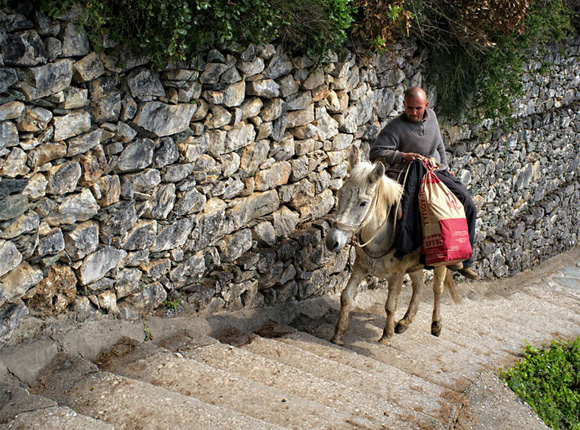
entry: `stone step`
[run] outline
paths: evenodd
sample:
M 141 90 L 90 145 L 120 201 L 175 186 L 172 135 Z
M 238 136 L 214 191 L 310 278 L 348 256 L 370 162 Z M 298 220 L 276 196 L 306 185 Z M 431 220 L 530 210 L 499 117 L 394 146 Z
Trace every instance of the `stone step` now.
M 184 346 L 173 352 L 163 347 L 158 347 L 150 343 L 141 343 L 131 340 L 121 341 L 106 354 L 99 357 L 97 363 L 103 370 L 156 385 L 171 391 L 195 398 L 207 403 L 240 412 L 266 422 L 289 428 L 346 429 L 352 429 L 353 425 L 371 428 L 374 422 L 361 416 L 351 418 L 349 411 L 344 411 L 323 404 L 317 401 L 316 396 L 302 396 L 294 390 L 287 390 L 270 382 L 266 377 L 270 372 L 275 373 L 277 369 L 271 369 L 264 363 L 256 363 L 250 353 L 243 357 L 235 353 L 235 348 L 218 342 L 203 341 L 201 345 L 197 342 L 202 336 L 191 337 L 185 334 L 164 342 L 165 346 L 179 344 Z M 262 366 L 263 377 L 257 380 L 252 377 L 256 366 Z M 297 374 L 294 380 L 304 388 L 307 381 Z M 209 353 L 215 360 L 206 360 L 198 352 Z
M 239 347 L 251 352 L 301 370 L 324 379 L 345 385 L 387 400 L 397 408 L 403 409 L 406 414 L 417 414 L 417 418 L 426 421 L 428 417 L 440 419 L 440 404 L 438 400 L 441 393 L 439 387 L 431 387 L 429 383 L 424 380 L 422 386 L 416 385 L 409 388 L 408 381 L 408 375 L 404 375 L 396 368 L 385 368 L 385 372 L 380 374 L 364 371 L 341 362 L 316 355 L 311 352 L 292 345 L 280 340 L 284 336 L 296 331 L 290 327 L 284 326 L 278 323 L 271 322 L 257 332 L 262 336 L 254 335 L 249 343 L 244 344 Z M 409 389 L 413 389 L 413 396 L 409 395 Z
M 115 429 L 139 430 L 181 429 L 185 430 L 210 429 L 229 429 L 266 430 L 283 428 L 234 411 L 205 403 L 199 400 L 140 381 L 101 371 L 96 365 L 81 358 L 71 356 L 61 353 L 55 359 L 38 380 L 31 391 L 57 401 L 62 406 L 67 406 L 79 413 L 112 424 Z
M 79 414 L 67 407 L 59 407 L 55 401 L 42 396 L 30 394 L 28 390 L 18 386 L 0 383 L 0 427 L 12 430 L 59 430 L 76 428 L 90 430 L 114 430 L 112 425 Z
M 67 407 L 63 407 L 53 406 L 53 407 L 27 412 L 19 413 L 8 425 L 7 430 L 56 430 L 71 429 L 94 430 L 115 430 L 114 426 L 108 423 L 80 414 L 73 410 Z
M 305 421 L 310 419 L 310 415 L 319 416 L 328 424 L 319 423 L 311 428 L 336 428 L 334 415 L 346 415 L 346 421 L 365 428 L 378 428 L 409 429 L 413 427 L 405 422 L 390 402 L 380 397 L 331 380 L 327 380 L 302 370 L 231 345 L 219 343 L 199 347 L 185 336 L 179 336 L 162 343 L 167 348 L 188 358 L 199 361 L 239 377 L 244 377 L 282 392 L 286 392 L 288 396 L 305 399 L 324 406 L 327 410 L 309 412 L 308 408 L 299 408 L 293 412 L 295 417 L 300 419 L 298 428 L 310 428 Z M 221 335 L 220 339 L 239 345 L 248 342 L 252 342 L 252 337 L 232 327 L 227 333 Z

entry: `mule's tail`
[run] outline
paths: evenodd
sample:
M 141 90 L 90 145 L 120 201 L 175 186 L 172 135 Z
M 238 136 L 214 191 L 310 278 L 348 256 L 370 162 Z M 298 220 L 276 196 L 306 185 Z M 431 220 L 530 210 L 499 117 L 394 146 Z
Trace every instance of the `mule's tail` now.
M 453 300 L 456 304 L 460 304 L 462 301 L 461 297 L 458 292 L 454 281 L 452 271 L 448 269 L 446 272 L 445 281 L 444 279 L 444 284 L 448 290 Z

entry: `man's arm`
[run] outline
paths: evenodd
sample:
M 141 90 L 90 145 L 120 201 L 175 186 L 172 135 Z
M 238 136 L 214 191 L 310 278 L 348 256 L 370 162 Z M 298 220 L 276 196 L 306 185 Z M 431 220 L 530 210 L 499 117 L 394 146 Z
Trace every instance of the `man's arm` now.
M 369 157 L 370 161 L 377 161 L 377 160 L 388 163 L 390 165 L 398 165 L 403 163 L 403 153 L 398 150 L 398 139 L 385 127 L 379 134 L 375 141 L 375 142 L 370 151 Z

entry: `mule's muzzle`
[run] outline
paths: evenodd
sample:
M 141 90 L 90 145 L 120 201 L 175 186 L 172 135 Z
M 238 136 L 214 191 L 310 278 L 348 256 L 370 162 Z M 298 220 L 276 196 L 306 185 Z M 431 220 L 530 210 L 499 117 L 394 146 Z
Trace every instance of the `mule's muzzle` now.
M 343 249 L 350 237 L 351 232 L 346 232 L 340 229 L 336 228 L 331 228 L 327 233 L 325 241 L 326 246 L 329 251 L 334 252 L 338 252 Z

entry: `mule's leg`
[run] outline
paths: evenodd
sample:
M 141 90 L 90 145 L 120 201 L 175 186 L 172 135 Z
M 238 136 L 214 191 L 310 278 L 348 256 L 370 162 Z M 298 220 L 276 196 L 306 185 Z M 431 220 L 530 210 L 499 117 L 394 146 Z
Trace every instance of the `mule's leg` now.
M 358 271 L 355 265 L 347 285 L 341 294 L 341 304 L 339 316 L 335 330 L 335 334 L 330 341 L 341 346 L 343 343 L 343 336 L 348 327 L 350 310 L 357 291 L 358 286 L 363 277 L 363 273 L 360 269 Z
M 394 333 L 394 319 L 404 275 L 403 273 L 397 273 L 389 277 L 388 282 L 388 297 L 385 305 L 386 315 L 386 322 L 382 337 L 378 341 L 386 345 L 390 345 L 390 340 Z
M 445 278 L 447 270 L 445 266 L 439 266 L 434 269 L 433 288 L 434 295 L 433 308 L 433 312 L 431 330 L 431 334 L 435 336 L 439 336 L 441 332 L 442 328 L 440 308 L 441 296 L 443 291 Z
M 413 321 L 416 315 L 420 301 L 421 296 L 421 292 L 424 284 L 424 280 L 423 269 L 416 271 L 409 274 L 412 282 L 412 294 L 408 309 L 403 319 L 398 322 L 395 328 L 395 332 L 399 334 L 403 333 L 407 330 L 409 326 Z

